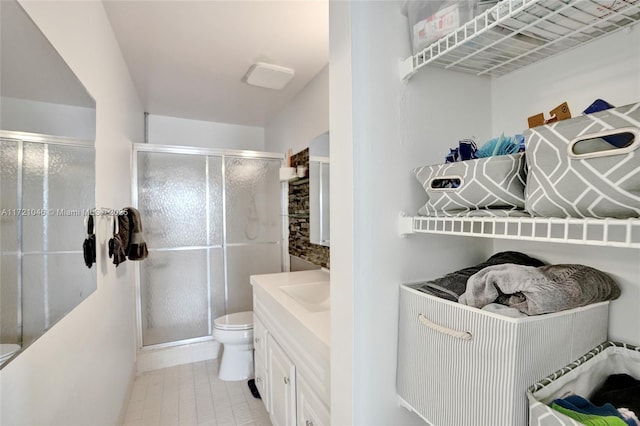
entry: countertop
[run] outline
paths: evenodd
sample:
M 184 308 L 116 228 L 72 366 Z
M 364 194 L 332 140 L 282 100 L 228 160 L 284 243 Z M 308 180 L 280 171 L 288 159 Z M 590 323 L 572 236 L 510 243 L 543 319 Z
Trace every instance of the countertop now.
M 289 313 L 293 316 L 325 345 L 330 346 L 330 311 L 314 312 L 309 311 L 302 306 L 284 292 L 279 289 L 284 286 L 309 283 L 323 281 L 329 281 L 330 274 L 325 270 L 309 270 L 307 271 L 302 271 L 255 275 L 250 276 L 250 283 L 255 288 L 259 288 L 263 290 Z

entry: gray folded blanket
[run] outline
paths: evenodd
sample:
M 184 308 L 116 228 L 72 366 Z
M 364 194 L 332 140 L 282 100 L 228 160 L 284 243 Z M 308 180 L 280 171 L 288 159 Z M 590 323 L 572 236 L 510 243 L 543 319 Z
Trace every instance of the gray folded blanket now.
M 502 264 L 485 268 L 469 278 L 466 290 L 459 298 L 460 303 L 479 308 L 491 303 L 496 302 L 515 308 L 528 315 L 535 315 L 556 312 L 583 306 L 593 303 L 616 299 L 621 294 L 618 285 L 606 274 L 596 269 L 583 265 L 563 264 L 535 267 L 511 264 Z
M 485 262 L 450 273 L 442 277 L 423 283 L 416 289 L 425 293 L 452 301 L 458 301 L 458 299 L 465 291 L 467 287 L 467 280 L 473 275 L 485 268 L 490 266 L 507 263 L 534 266 L 541 266 L 545 264 L 539 260 L 522 253 L 513 251 L 495 253 Z

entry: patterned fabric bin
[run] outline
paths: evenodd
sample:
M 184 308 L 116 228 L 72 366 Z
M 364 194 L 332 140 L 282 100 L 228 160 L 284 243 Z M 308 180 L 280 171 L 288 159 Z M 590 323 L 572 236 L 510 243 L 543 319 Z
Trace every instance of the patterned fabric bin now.
M 526 210 L 533 216 L 558 217 L 594 217 L 599 218 L 612 217 L 617 218 L 640 217 L 640 149 L 640 103 L 614 108 L 525 130 L 528 173 L 525 195 Z
M 575 394 L 582 396 L 588 399 L 592 394 L 606 379 L 609 375 L 625 373 L 637 378 L 640 378 L 640 347 L 613 342 L 607 342 L 600 345 L 573 362 L 530 387 L 526 393 L 529 403 L 529 426 L 580 426 L 581 424 L 567 416 L 549 407 L 553 400 Z
M 551 314 L 518 318 L 506 317 L 425 294 L 415 289 L 419 285 L 401 285 L 400 293 L 397 380 L 397 391 L 400 404 L 413 411 L 430 424 L 441 426 L 519 426 L 527 424 L 527 407 L 526 390 L 532 383 L 559 369 L 607 338 L 608 311 L 609 303 L 604 302 Z
M 426 192 L 428 198 L 426 204 L 419 209 L 419 214 L 425 216 L 456 216 L 473 214 L 492 215 L 492 210 L 499 211 L 498 216 L 511 216 L 510 212 L 521 215 L 524 208 L 524 194 L 526 178 L 526 162 L 523 153 L 514 154 L 420 167 L 413 170 L 416 177 Z

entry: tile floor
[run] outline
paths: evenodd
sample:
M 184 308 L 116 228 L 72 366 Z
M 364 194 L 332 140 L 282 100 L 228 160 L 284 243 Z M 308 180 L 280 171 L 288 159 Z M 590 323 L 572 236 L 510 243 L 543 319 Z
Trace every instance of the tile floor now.
M 165 425 L 169 426 L 192 425 L 225 426 L 272 426 L 262 401 L 253 397 L 245 381 L 227 382 L 219 380 L 217 376 L 219 363 L 219 358 L 157 370 L 144 373 L 136 378 L 130 400 L 127 407 L 124 425 L 129 426 Z

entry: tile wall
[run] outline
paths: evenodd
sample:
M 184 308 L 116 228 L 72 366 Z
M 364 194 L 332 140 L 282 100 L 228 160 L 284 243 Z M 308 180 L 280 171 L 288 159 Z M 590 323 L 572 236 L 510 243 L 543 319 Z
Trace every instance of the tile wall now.
M 288 209 L 289 217 L 289 254 L 323 267 L 329 268 L 330 254 L 330 248 L 310 243 L 309 236 L 309 179 L 308 177 L 298 178 L 289 181 L 289 205 Z M 308 148 L 292 156 L 292 166 L 295 167 L 302 165 L 306 167 L 308 172 L 309 164 L 309 150 Z

